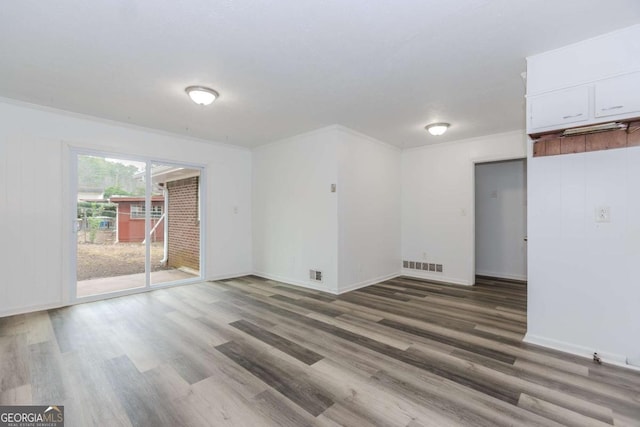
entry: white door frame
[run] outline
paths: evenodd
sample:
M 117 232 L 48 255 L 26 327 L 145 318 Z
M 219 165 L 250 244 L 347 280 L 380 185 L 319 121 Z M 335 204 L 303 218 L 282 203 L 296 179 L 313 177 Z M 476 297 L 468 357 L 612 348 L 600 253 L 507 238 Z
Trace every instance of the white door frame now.
M 72 222 L 69 232 L 70 249 L 63 253 L 63 257 L 67 256 L 69 269 L 68 280 L 68 298 L 64 298 L 64 305 L 81 303 L 100 300 L 145 292 L 156 289 L 181 285 L 203 281 L 206 276 L 205 250 L 206 246 L 206 216 L 206 212 L 199 212 L 200 240 L 200 277 L 192 278 L 158 284 L 151 284 L 150 275 L 150 239 L 146 238 L 145 251 L 145 287 L 106 293 L 84 297 L 77 297 L 77 238 L 75 217 L 77 213 L 78 163 L 78 156 L 82 155 L 111 158 L 146 163 L 145 174 L 146 185 L 145 190 L 145 236 L 148 236 L 150 230 L 151 200 L 151 164 L 160 164 L 200 170 L 199 186 L 201 202 L 199 204 L 199 210 L 203 210 L 206 205 L 206 165 L 161 159 L 154 157 L 114 152 L 68 145 L 68 161 L 69 167 L 66 188 L 70 189 L 67 205 L 70 209 L 65 220 Z M 62 227 L 64 233 L 66 227 Z M 70 221 L 71 217 L 75 218 Z
M 472 246 L 471 244 L 472 255 L 470 263 L 470 284 L 475 285 L 476 267 L 476 199 L 475 194 L 476 184 L 475 180 L 476 180 L 475 172 L 477 164 L 490 163 L 508 161 L 523 160 L 528 163 L 528 156 L 517 156 L 509 155 L 507 156 L 493 156 L 476 158 L 471 160 L 471 195 L 472 201 L 471 205 L 472 231 Z M 528 184 L 528 180 L 526 176 L 524 181 Z M 528 192 L 526 188 L 525 189 L 528 198 Z M 528 267 L 528 258 L 527 260 L 527 269 Z M 527 210 L 525 209 L 525 215 Z

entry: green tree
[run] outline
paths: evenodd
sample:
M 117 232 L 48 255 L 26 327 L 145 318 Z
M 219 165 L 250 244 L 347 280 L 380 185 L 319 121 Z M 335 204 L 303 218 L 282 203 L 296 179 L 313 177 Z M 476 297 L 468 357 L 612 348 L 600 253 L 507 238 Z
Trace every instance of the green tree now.
M 103 197 L 104 199 L 108 199 L 112 197 L 113 196 L 130 196 L 134 194 L 118 186 L 111 186 L 104 189 L 103 193 Z
M 108 160 L 103 157 L 80 155 L 78 158 L 78 188 L 84 191 L 91 191 L 102 192 L 111 187 L 121 190 L 130 195 L 143 195 L 145 187 L 143 180 L 138 174 L 140 171 L 135 165 L 120 163 L 114 160 Z

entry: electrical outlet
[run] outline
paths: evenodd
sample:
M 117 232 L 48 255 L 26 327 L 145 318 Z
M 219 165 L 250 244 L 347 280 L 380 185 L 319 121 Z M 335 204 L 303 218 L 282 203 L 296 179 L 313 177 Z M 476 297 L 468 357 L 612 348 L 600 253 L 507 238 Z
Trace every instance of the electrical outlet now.
M 429 266 L 429 271 L 435 271 L 436 267 L 437 266 L 433 263 L 430 263 Z
M 409 266 L 409 262 L 405 260 L 401 263 L 403 263 L 403 268 L 408 268 Z
M 410 269 L 414 269 L 415 267 L 415 262 L 413 261 L 409 261 L 409 267 Z
M 443 272 L 443 265 L 441 264 L 436 264 L 436 272 Z

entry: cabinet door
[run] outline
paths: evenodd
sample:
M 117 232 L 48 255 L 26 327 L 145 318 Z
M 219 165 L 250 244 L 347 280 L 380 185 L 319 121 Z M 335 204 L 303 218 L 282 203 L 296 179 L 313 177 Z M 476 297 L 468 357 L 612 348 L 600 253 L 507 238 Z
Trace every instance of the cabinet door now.
M 537 96 L 530 99 L 529 107 L 530 121 L 530 130 L 543 129 L 552 127 L 557 128 L 562 128 L 574 123 L 585 121 L 589 119 L 589 94 L 590 86 L 581 86 L 575 88 L 559 91 Z
M 636 112 L 640 112 L 640 73 L 634 73 L 609 79 L 596 83 L 595 90 L 595 117 L 604 117 L 620 115 Z

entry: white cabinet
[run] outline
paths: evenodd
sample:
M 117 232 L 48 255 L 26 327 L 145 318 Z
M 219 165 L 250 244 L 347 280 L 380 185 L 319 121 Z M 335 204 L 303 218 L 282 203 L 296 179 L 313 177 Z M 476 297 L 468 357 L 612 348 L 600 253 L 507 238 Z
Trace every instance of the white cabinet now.
M 543 129 L 551 127 L 569 127 L 589 119 L 589 96 L 590 86 L 581 86 L 572 89 L 557 91 L 529 98 L 529 130 Z
M 640 73 L 633 73 L 626 75 L 600 81 L 595 84 L 595 107 L 594 111 L 595 117 L 603 117 L 616 116 L 629 113 L 640 112 Z
M 571 88 L 552 91 L 541 94 L 527 96 L 527 133 L 536 134 L 576 127 L 621 120 L 634 119 L 640 117 L 640 72 L 635 72 L 600 80 L 575 86 Z

